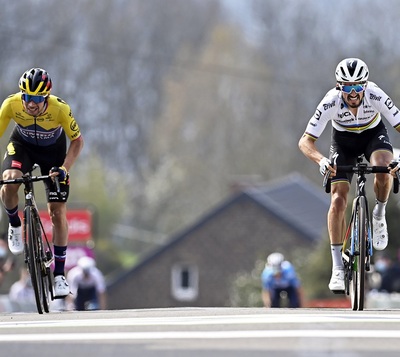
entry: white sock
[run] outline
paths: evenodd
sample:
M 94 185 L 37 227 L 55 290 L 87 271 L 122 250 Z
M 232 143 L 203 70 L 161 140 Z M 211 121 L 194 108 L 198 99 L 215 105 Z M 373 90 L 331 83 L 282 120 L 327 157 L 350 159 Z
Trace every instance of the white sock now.
M 331 244 L 332 265 L 332 268 L 337 268 L 344 269 L 343 263 L 341 250 L 342 248 L 342 244 Z
M 384 217 L 386 212 L 386 209 L 387 201 L 383 202 L 376 200 L 376 204 L 373 210 L 373 215 L 378 218 Z

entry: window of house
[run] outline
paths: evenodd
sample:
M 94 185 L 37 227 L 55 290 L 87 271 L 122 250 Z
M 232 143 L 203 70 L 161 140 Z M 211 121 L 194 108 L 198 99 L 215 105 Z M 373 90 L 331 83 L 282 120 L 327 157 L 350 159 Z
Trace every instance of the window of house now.
M 186 264 L 180 263 L 173 265 L 171 273 L 171 288 L 173 297 L 178 300 L 183 301 L 191 301 L 197 298 L 198 294 L 198 270 L 197 266 L 190 264 Z

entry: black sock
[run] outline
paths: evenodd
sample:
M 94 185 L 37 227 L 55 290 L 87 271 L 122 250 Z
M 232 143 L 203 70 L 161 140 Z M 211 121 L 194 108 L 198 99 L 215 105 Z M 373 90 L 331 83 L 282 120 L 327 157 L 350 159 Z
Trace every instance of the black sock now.
M 16 227 L 21 226 L 21 221 L 18 214 L 18 204 L 16 207 L 10 210 L 6 208 L 5 209 L 7 214 L 9 218 L 9 223 L 12 225 L 10 226 Z
M 55 262 L 54 269 L 54 276 L 60 275 L 64 275 L 65 262 L 66 258 L 66 254 L 67 246 L 54 246 L 54 257 L 55 259 L 54 264 Z

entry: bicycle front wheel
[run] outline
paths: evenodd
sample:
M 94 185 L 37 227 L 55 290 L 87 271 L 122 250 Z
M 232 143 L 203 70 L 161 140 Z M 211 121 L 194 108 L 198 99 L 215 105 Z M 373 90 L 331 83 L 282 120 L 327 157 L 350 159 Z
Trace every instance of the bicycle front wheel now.
M 45 312 L 49 312 L 49 281 L 47 277 L 48 272 L 43 260 L 45 256 L 44 253 L 41 231 L 41 225 L 40 227 L 38 212 L 32 207 L 29 206 L 25 208 L 25 228 L 26 240 L 28 243 L 28 258 L 27 262 L 32 284 L 34 290 L 37 309 L 39 314 L 43 314 Z
M 367 214 L 366 201 L 365 197 L 359 197 L 356 207 L 356 212 L 354 221 L 356 234 L 354 248 L 355 248 L 355 252 L 352 269 L 352 281 L 351 298 L 353 310 L 358 310 L 360 311 L 364 309 L 365 289 L 366 249 L 367 231 Z

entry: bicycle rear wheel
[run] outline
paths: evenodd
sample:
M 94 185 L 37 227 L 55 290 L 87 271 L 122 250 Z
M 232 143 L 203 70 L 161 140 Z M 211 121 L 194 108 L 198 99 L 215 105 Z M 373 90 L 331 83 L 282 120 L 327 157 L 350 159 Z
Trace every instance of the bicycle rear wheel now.
M 365 197 L 360 197 L 356 206 L 356 211 L 354 223 L 356 226 L 355 248 L 355 254 L 353 262 L 352 271 L 351 297 L 352 309 L 360 311 L 364 309 L 365 289 L 365 277 L 366 255 L 367 226 L 366 222 L 367 214 L 366 202 Z
M 50 295 L 48 273 L 48 269 L 44 263 L 45 254 L 44 253 L 41 231 L 41 227 L 38 220 L 39 220 L 38 212 L 32 207 L 29 206 L 25 208 L 25 228 L 26 240 L 28 243 L 29 250 L 27 262 L 32 284 L 34 290 L 37 309 L 39 314 L 43 314 L 45 312 L 49 312 L 49 299 Z

